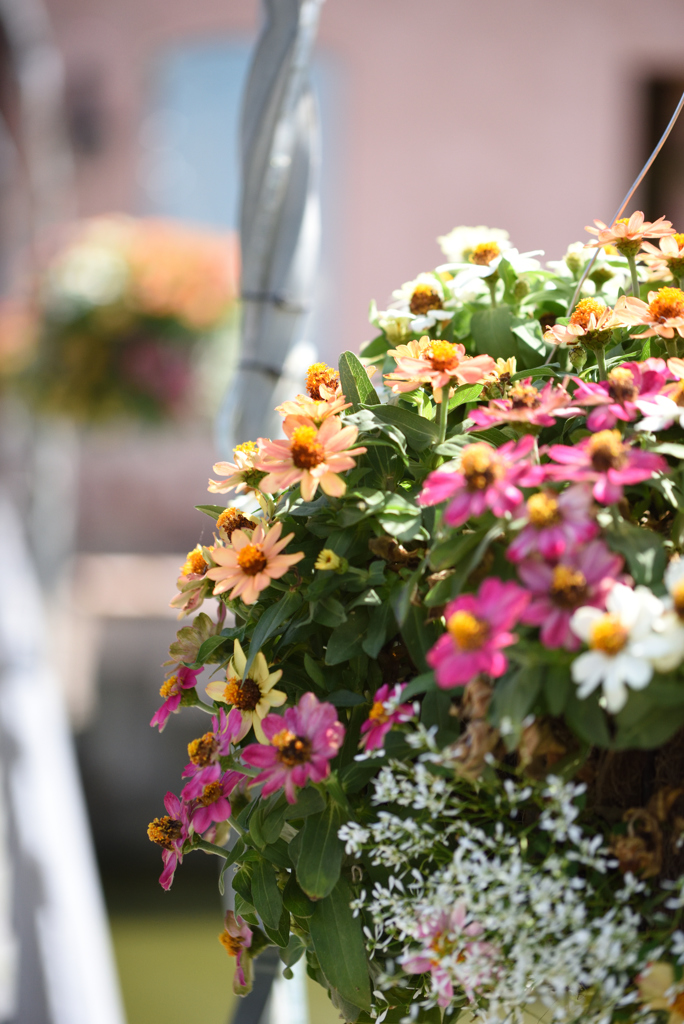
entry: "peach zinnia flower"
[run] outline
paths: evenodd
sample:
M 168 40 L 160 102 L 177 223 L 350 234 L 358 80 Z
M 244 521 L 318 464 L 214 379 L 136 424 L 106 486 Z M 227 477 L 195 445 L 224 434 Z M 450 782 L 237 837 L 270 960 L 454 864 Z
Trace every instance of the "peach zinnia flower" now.
M 341 394 L 331 399 L 313 399 L 306 395 L 298 395 L 292 400 L 287 401 L 276 407 L 276 411 L 289 418 L 295 417 L 302 425 L 313 424 L 320 427 L 324 420 L 331 416 L 337 415 L 352 404 L 346 402 L 344 395 Z
M 673 287 L 665 287 L 648 293 L 648 303 L 635 297 L 621 296 L 616 304 L 615 313 L 620 323 L 627 325 L 644 325 L 649 328 L 640 337 L 658 335 L 666 339 L 672 339 L 676 332 L 684 338 L 684 293 L 681 289 Z
M 643 242 L 643 251 L 639 254 L 652 271 L 680 278 L 684 275 L 684 234 L 679 234 L 668 235 L 660 239 L 659 248 L 647 242 Z
M 546 330 L 544 334 L 544 340 L 551 343 L 558 344 L 573 345 L 584 339 L 588 341 L 596 339 L 601 333 L 610 331 L 619 324 L 611 308 L 592 298 L 586 298 L 577 303 L 567 325 L 556 324 Z
M 442 389 L 448 388 L 453 384 L 472 384 L 481 382 L 496 369 L 496 364 L 490 355 L 482 355 L 472 358 L 466 356 L 466 350 L 462 344 L 456 344 L 443 340 L 433 340 L 427 339 L 429 343 L 417 357 L 402 356 L 396 360 L 396 372 L 384 375 L 394 393 L 412 392 L 424 384 L 431 384 L 436 402 L 440 403 L 442 399 Z M 426 339 L 422 338 L 419 342 L 424 343 Z
M 346 484 L 338 474 L 356 466 L 353 456 L 364 454 L 366 447 L 351 448 L 359 434 L 356 426 L 344 426 L 337 416 L 326 418 L 319 427 L 296 416 L 287 416 L 282 425 L 288 439 L 265 442 L 257 468 L 268 473 L 261 483 L 261 489 L 267 493 L 274 493 L 299 483 L 302 497 L 306 502 L 312 499 L 319 485 L 324 493 L 336 497 L 342 496 L 346 490 Z
M 260 592 L 267 588 L 273 579 L 278 579 L 305 556 L 303 552 L 287 555 L 280 554 L 293 537 L 293 532 L 280 539 L 282 524 L 278 521 L 271 529 L 265 530 L 261 524 L 250 534 L 240 529 L 233 531 L 231 548 L 211 548 L 212 556 L 217 565 L 207 571 L 206 576 L 216 582 L 213 593 L 217 596 L 231 589 L 230 599 L 241 598 L 246 605 L 255 603 Z
M 585 230 L 597 236 L 597 240 L 588 242 L 585 247 L 599 247 L 612 243 L 623 256 L 636 256 L 645 237 L 661 237 L 675 234 L 671 222 L 662 217 L 653 222 L 645 221 L 643 212 L 636 211 L 628 218 L 621 218 L 617 220 L 609 227 L 603 222 L 599 220 L 594 221 L 596 227 L 586 226 Z
M 250 441 L 236 446 L 233 450 L 235 458 L 235 464 L 225 461 L 214 464 L 213 471 L 219 475 L 229 477 L 223 481 L 217 481 L 210 478 L 208 490 L 213 493 L 225 493 L 231 490 L 248 492 L 257 491 L 263 474 L 255 468 L 255 460 L 259 454 L 260 448 L 265 440 L 260 438 L 257 443 Z

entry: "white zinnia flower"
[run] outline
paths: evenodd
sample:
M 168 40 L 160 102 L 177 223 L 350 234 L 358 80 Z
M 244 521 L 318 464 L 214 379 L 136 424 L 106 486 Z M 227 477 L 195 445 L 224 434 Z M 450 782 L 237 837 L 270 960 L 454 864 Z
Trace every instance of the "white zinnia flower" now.
M 583 700 L 602 683 L 607 711 L 613 714 L 619 712 L 627 701 L 628 687 L 636 690 L 646 688 L 652 677 L 654 666 L 638 646 L 651 634 L 653 623 L 663 614 L 663 604 L 647 587 L 639 586 L 633 590 L 625 585 L 616 583 L 606 599 L 606 611 L 591 607 L 578 608 L 570 620 L 571 629 L 591 648 L 573 662 L 571 668 L 573 681 L 578 685 L 578 697 Z
M 657 619 L 653 625 L 653 632 L 648 635 L 635 647 L 639 655 L 650 660 L 658 671 L 669 672 L 679 666 L 684 660 L 684 560 L 678 559 L 670 562 L 664 575 L 664 583 L 670 595 L 663 602 L 664 614 Z
M 443 308 L 445 300 L 450 297 L 440 279 L 433 273 L 421 273 L 414 280 L 406 282 L 398 289 L 393 292 L 395 316 L 410 317 L 411 331 L 417 333 L 431 328 L 439 321 L 450 320 L 454 315 L 454 309 L 447 310 Z M 386 316 L 392 311 L 388 311 L 381 316 Z
M 471 254 L 467 263 L 455 263 L 442 265 L 437 268 L 437 272 L 448 271 L 455 274 L 450 286 L 453 294 L 458 295 L 476 281 L 485 279 L 495 274 L 502 260 L 506 259 L 517 274 L 540 269 L 541 265 L 535 257 L 543 254 L 543 250 L 537 250 L 521 253 L 515 248 L 502 248 L 495 242 L 485 242 L 476 247 Z
M 637 399 L 635 403 L 645 418 L 634 427 L 638 431 L 645 431 L 655 433 L 668 428 L 676 422 L 684 428 L 684 407 L 680 406 L 670 397 L 661 394 L 657 394 L 649 398 Z
M 496 242 L 502 250 L 511 248 L 509 234 L 506 230 L 479 225 L 474 227 L 464 226 L 457 226 L 446 235 L 438 236 L 437 241 L 445 255 L 450 263 L 463 263 L 468 261 L 468 257 L 477 246 L 485 242 Z

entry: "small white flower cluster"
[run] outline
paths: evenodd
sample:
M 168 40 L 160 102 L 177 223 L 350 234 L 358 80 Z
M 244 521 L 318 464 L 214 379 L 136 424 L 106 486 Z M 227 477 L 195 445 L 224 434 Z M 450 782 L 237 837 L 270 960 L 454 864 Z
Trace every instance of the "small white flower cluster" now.
M 485 804 L 476 820 L 459 784 L 431 771 L 425 761 L 436 759 L 430 752 L 416 765 L 394 762 L 382 769 L 375 785 L 374 803 L 390 803 L 415 815 L 380 810 L 376 819 L 363 827 L 351 822 L 339 831 L 349 854 L 365 855 L 373 866 L 388 869 L 387 882 L 376 882 L 370 893 L 364 891 L 351 906 L 365 917 L 367 946 L 372 956 L 384 957 L 384 968 L 377 969 L 376 989 L 410 986 L 414 1006 L 466 1006 L 479 1021 L 521 1023 L 528 1010 L 550 1011 L 547 1020 L 567 1024 L 578 1021 L 608 1024 L 615 1009 L 636 1002 L 634 979 L 645 962 L 640 915 L 629 905 L 647 886 L 628 875 L 617 892 L 601 893 L 602 880 L 616 864 L 601 836 L 588 836 L 578 823 L 578 801 L 585 787 L 549 777 L 541 794 L 542 810 L 532 830 L 509 830 L 506 821 L 518 817 L 534 790 L 508 781 L 493 801 L 504 820 L 488 823 Z M 535 853 L 539 829 L 551 840 L 547 854 Z M 684 961 L 684 937 L 672 941 Z M 451 923 L 458 907 L 460 932 Z

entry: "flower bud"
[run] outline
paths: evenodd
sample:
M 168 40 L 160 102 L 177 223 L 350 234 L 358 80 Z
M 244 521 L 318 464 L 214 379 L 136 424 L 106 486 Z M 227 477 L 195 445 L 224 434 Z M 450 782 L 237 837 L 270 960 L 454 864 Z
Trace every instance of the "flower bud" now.
M 333 571 L 339 573 L 343 573 L 347 571 L 348 567 L 348 563 L 346 559 L 342 558 L 330 549 L 325 548 L 321 550 L 315 563 L 315 569 L 323 571 Z
M 576 251 L 570 251 L 565 254 L 564 260 L 569 270 L 574 274 L 579 273 L 583 265 L 582 255 Z
M 528 295 L 530 291 L 530 286 L 527 280 L 523 278 L 518 278 L 513 290 L 513 294 L 516 301 L 520 301 Z
M 573 367 L 577 372 L 581 372 L 587 360 L 587 352 L 583 345 L 577 344 L 570 349 L 570 360 Z

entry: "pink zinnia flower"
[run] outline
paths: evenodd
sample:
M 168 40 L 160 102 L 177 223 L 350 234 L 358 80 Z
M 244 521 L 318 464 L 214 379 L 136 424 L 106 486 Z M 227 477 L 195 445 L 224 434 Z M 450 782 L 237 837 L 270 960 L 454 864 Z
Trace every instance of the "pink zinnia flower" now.
M 165 680 L 160 689 L 160 695 L 164 698 L 164 702 L 154 715 L 150 723 L 151 727 L 158 726 L 161 734 L 165 726 L 170 714 L 177 713 L 181 704 L 183 690 L 195 688 L 196 684 L 196 678 L 204 669 L 190 669 L 183 665 L 178 668 L 176 673 Z
M 526 513 L 527 523 L 505 552 L 510 561 L 517 562 L 528 555 L 538 552 L 544 559 L 553 560 L 560 558 L 566 550 L 591 539 L 600 531 L 592 512 L 592 495 L 587 485 L 579 484 L 559 493 L 549 490 L 544 490 L 532 495 L 526 502 Z
M 358 428 L 354 426 L 345 426 L 338 416 L 327 417 L 318 427 L 313 421 L 301 416 L 287 416 L 283 422 L 283 429 L 289 439 L 265 442 L 257 466 L 268 475 L 260 482 L 262 491 L 271 494 L 299 483 L 302 497 L 306 501 L 310 501 L 320 486 L 324 493 L 336 497 L 342 496 L 346 490 L 346 484 L 339 474 L 353 468 L 356 464 L 354 457 L 367 452 L 365 447 L 352 448 L 358 434 Z
M 657 335 L 667 340 L 674 339 L 675 333 L 684 338 L 684 291 L 675 287 L 663 287 L 656 291 L 648 292 L 648 303 L 636 297 L 620 296 L 615 307 L 615 313 L 623 325 L 647 326 L 648 330 L 639 335 L 643 338 Z
M 231 548 L 211 548 L 212 556 L 218 567 L 207 570 L 207 577 L 217 582 L 213 592 L 216 596 L 230 590 L 230 599 L 241 598 L 246 605 L 256 603 L 260 592 L 270 585 L 272 579 L 279 579 L 295 564 L 305 556 L 303 552 L 285 555 L 280 553 L 295 535 L 291 532 L 281 539 L 282 523 L 277 522 L 267 531 L 260 523 L 253 532 L 246 532 L 240 529 L 235 530 L 231 537 Z
M 531 593 L 531 600 L 520 617 L 525 624 L 541 626 L 540 639 L 547 648 L 564 647 L 569 650 L 576 650 L 581 644 L 569 626 L 571 615 L 579 607 L 587 605 L 599 608 L 605 608 L 605 598 L 616 581 L 623 564 L 623 558 L 609 550 L 602 540 L 597 539 L 582 547 L 566 552 L 556 566 L 537 559 L 527 559 L 518 565 L 518 572 L 522 581 Z
M 339 752 L 345 733 L 344 727 L 337 719 L 336 709 L 330 703 L 320 703 L 314 693 L 304 693 L 296 707 L 287 709 L 282 717 L 274 714 L 268 715 L 261 724 L 270 745 L 252 744 L 243 749 L 243 758 L 246 763 L 263 769 L 254 781 L 263 784 L 262 794 L 266 796 L 284 786 L 287 802 L 296 803 L 296 787 L 303 787 L 309 778 L 314 782 L 320 782 L 330 774 L 330 762 Z
M 444 520 L 451 526 L 459 526 L 472 516 L 481 516 L 488 508 L 499 518 L 512 511 L 524 500 L 519 486 L 535 486 L 543 475 L 543 471 L 529 463 L 528 457 L 534 445 L 534 438 L 529 435 L 516 442 L 511 440 L 496 450 L 482 441 L 465 447 L 456 471 L 443 468 L 433 471 L 427 478 L 418 500 L 421 505 L 434 505 L 451 498 Z
M 408 721 L 414 716 L 414 710 L 411 704 L 401 704 L 401 695 L 405 687 L 398 684 L 392 689 L 389 684 L 385 684 L 376 691 L 373 705 L 368 718 L 361 727 L 362 738 L 359 745 L 365 748 L 367 752 L 382 748 L 385 736 L 391 729 L 394 724 Z
M 219 475 L 227 477 L 224 481 L 209 480 L 208 490 L 213 493 L 226 493 L 234 489 L 236 493 L 245 492 L 257 492 L 264 474 L 255 467 L 255 462 L 260 453 L 260 449 L 268 439 L 259 438 L 257 443 L 250 441 L 242 443 L 234 448 L 235 463 L 225 462 L 218 462 L 213 467 L 213 471 Z
M 190 758 L 190 762 L 185 768 L 182 774 L 183 778 L 195 776 L 203 772 L 208 767 L 218 763 L 220 757 L 229 755 L 231 751 L 231 744 L 239 741 L 242 737 L 242 714 L 237 708 L 233 708 L 227 716 L 225 710 L 221 708 L 218 716 L 212 716 L 212 731 L 207 732 L 201 737 L 192 741 L 188 746 L 188 754 Z
M 428 652 L 427 661 L 435 670 L 438 685 L 444 689 L 464 685 L 481 672 L 498 678 L 505 672 L 508 662 L 500 649 L 516 642 L 517 636 L 508 631 L 520 618 L 529 600 L 529 594 L 514 582 L 503 582 L 494 576 L 482 581 L 477 595 L 469 594 L 458 597 L 447 605 L 445 612 L 447 631 Z
M 641 363 L 633 362 L 625 363 L 611 370 L 606 381 L 596 383 L 586 382 L 574 377 L 578 386 L 573 396 L 573 403 L 583 407 L 595 406 L 587 417 L 587 428 L 593 432 L 613 428 L 618 421 L 628 422 L 635 419 L 640 411 L 635 403 L 638 398 L 649 398 L 658 393 L 668 379 L 668 371 L 664 359 L 650 358 Z
M 196 833 L 200 834 L 206 831 L 212 824 L 228 820 L 231 814 L 231 807 L 228 798 L 234 787 L 245 777 L 242 773 L 234 771 L 222 772 L 219 764 L 212 764 L 192 778 L 183 789 L 181 794 L 184 800 L 191 801 L 189 816 L 190 824 Z
M 585 248 L 609 245 L 614 245 L 622 255 L 634 256 L 638 253 L 645 237 L 661 237 L 675 233 L 671 223 L 662 216 L 653 222 L 645 221 L 643 212 L 637 210 L 628 218 L 621 218 L 615 221 L 610 227 L 601 220 L 593 220 L 596 227 L 586 226 L 585 230 L 597 236 L 597 240 L 586 243 Z
M 251 980 L 251 971 L 249 971 L 250 977 L 246 976 L 245 967 L 251 967 L 251 958 L 244 952 L 251 947 L 253 935 L 252 930 L 240 916 L 236 916 L 230 909 L 226 914 L 224 920 L 224 930 L 219 936 L 219 940 L 229 955 L 236 958 L 236 970 L 234 988 L 236 994 L 244 994 Z
M 491 400 L 487 407 L 481 407 L 474 410 L 469 414 L 474 423 L 470 430 L 484 429 L 503 423 L 514 423 L 527 425 L 529 429 L 554 425 L 556 415 L 575 415 L 579 410 L 571 407 L 572 399 L 564 386 L 556 386 L 550 381 L 540 390 L 533 385 L 531 377 L 515 382 L 505 398 Z
M 544 467 L 548 479 L 556 480 L 593 481 L 593 494 L 596 500 L 603 504 L 611 504 L 622 499 L 624 485 L 636 484 L 652 477 L 655 473 L 665 471 L 668 465 L 662 456 L 640 450 L 624 442 L 618 430 L 604 430 L 579 441 L 575 446 L 553 445 L 548 448 L 548 456 L 560 465 Z
M 420 356 L 401 356 L 396 359 L 396 371 L 385 375 L 385 379 L 393 392 L 398 393 L 411 392 L 424 385 L 432 386 L 436 403 L 442 402 L 442 389 L 448 388 L 453 384 L 472 384 L 484 381 L 487 374 L 491 374 L 496 368 L 496 362 L 488 355 L 482 355 L 472 358 L 467 356 L 465 348 L 462 344 L 455 344 L 441 339 L 432 340 L 427 337 L 419 340 Z
M 168 890 L 172 883 L 177 865 L 182 861 L 184 844 L 189 835 L 188 808 L 184 801 L 171 792 L 167 792 L 164 803 L 167 814 L 161 818 L 156 818 L 148 825 L 148 837 L 162 848 L 163 869 L 159 881 L 164 889 Z

